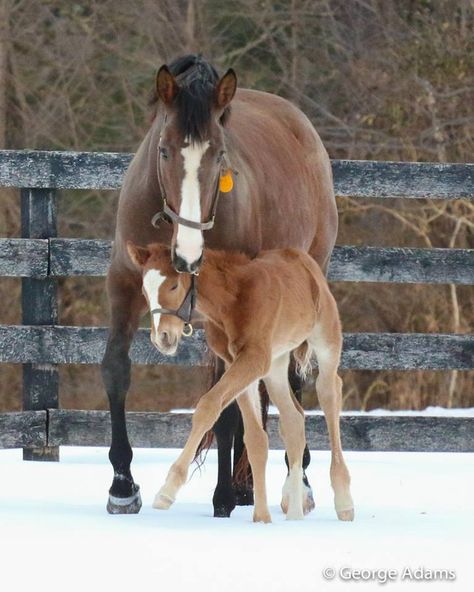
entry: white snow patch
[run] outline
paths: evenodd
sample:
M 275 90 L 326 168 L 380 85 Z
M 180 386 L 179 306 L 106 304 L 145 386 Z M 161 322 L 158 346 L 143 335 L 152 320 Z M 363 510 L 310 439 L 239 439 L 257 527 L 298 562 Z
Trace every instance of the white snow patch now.
M 377 582 L 325 582 L 321 576 L 323 568 L 401 568 L 405 566 L 454 569 L 458 574 L 452 590 L 472 589 L 472 558 L 474 551 L 474 454 L 426 453 L 346 453 L 357 517 L 353 523 L 337 522 L 329 480 L 329 452 L 313 452 L 308 474 L 315 493 L 316 509 L 301 522 L 286 522 L 279 508 L 281 488 L 286 474 L 282 451 L 270 451 L 268 471 L 268 493 L 273 525 L 252 524 L 252 507 L 237 508 L 230 519 L 213 519 L 211 500 L 216 478 L 216 451 L 210 450 L 204 468 L 182 489 L 174 506 L 167 513 L 152 510 L 152 501 L 178 451 L 135 449 L 133 473 L 141 488 L 143 507 L 139 515 L 109 516 L 104 509 L 113 472 L 105 448 L 61 448 L 61 463 L 23 462 L 20 450 L 0 451 L 3 484 L 0 490 L 0 574 L 2 590 L 46 592 L 90 590 L 139 591 L 257 591 L 288 592 L 306 590 L 328 592 L 381 589 Z M 395 582 L 386 583 L 386 590 L 446 590 L 447 582 Z

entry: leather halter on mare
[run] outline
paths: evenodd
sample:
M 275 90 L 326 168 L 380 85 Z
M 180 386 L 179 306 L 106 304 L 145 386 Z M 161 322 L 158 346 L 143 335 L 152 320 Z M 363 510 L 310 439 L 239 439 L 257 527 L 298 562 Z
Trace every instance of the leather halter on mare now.
M 213 228 L 220 194 L 220 175 L 223 168 L 221 165 L 217 179 L 211 209 L 211 214 L 210 219 L 206 222 L 197 222 L 183 218 L 176 213 L 168 204 L 165 190 L 162 178 L 161 163 L 161 136 L 158 145 L 158 159 L 157 174 L 159 187 L 163 201 L 163 210 L 155 214 L 151 219 L 151 223 L 154 227 L 158 227 L 161 220 L 169 223 L 174 222 L 193 229 L 200 230 L 209 230 Z
M 185 322 L 185 326 L 183 329 L 183 335 L 187 337 L 191 336 L 193 332 L 193 328 L 191 321 L 196 302 L 197 295 L 196 284 L 196 274 L 191 274 L 191 283 L 183 301 L 177 309 L 155 308 L 150 311 L 151 315 L 156 314 L 165 314 L 177 316 L 180 319 Z

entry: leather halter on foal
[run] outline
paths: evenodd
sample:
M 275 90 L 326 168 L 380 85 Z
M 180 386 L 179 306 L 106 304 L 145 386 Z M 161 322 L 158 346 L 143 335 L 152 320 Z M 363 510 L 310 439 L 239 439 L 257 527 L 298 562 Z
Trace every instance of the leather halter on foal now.
M 151 314 L 165 314 L 177 316 L 180 319 L 185 322 L 185 325 L 182 332 L 184 336 L 188 337 L 192 335 L 193 331 L 193 327 L 191 323 L 192 315 L 195 307 L 197 294 L 196 287 L 196 274 L 191 274 L 191 284 L 182 303 L 177 309 L 155 308 L 150 311 Z

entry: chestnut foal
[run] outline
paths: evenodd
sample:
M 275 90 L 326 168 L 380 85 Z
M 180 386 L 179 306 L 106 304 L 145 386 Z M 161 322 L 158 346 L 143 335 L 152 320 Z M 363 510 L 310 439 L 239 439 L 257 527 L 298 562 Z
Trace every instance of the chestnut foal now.
M 339 426 L 342 381 L 337 374 L 341 351 L 342 337 L 337 306 L 320 268 L 308 254 L 294 249 L 262 251 L 254 260 L 243 254 L 205 249 L 199 277 L 176 272 L 171 263 L 171 253 L 168 247 L 156 243 L 143 248 L 128 242 L 127 247 L 131 260 L 142 270 L 143 288 L 152 315 L 151 340 L 165 354 L 175 354 L 182 333 L 189 334 L 189 322 L 193 307 L 203 319 L 209 346 L 226 364 L 225 374 L 200 400 L 193 415 L 191 433 L 181 454 L 170 470 L 165 483 L 155 497 L 154 508 L 168 509 L 187 478 L 188 470 L 203 435 L 210 429 L 226 406 L 236 399 L 244 421 L 244 438 L 254 478 L 254 521 L 271 522 L 266 495 L 265 470 L 268 453 L 268 437 L 262 426 L 258 381 L 263 378 L 271 399 L 280 411 L 280 429 L 289 459 L 289 474 L 283 490 L 282 508 L 288 519 L 301 519 L 311 508 L 302 486 L 302 458 L 306 442 L 303 410 L 291 391 L 288 380 L 289 352 L 294 351 L 301 373 L 309 369 L 311 356 L 315 353 L 319 367 L 319 373 L 316 383 L 318 397 L 327 422 L 332 455 L 330 474 L 335 496 L 335 509 L 340 520 L 353 520 L 354 512 L 350 489 L 350 477 L 342 453 Z

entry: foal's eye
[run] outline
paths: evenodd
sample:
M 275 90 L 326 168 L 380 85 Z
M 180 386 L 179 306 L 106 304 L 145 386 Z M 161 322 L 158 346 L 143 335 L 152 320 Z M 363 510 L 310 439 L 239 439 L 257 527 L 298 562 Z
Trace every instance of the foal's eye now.
M 176 284 L 171 287 L 171 291 L 173 291 L 177 289 L 178 285 L 179 284 Z
M 169 156 L 168 153 L 167 149 L 163 147 L 161 147 L 159 148 L 161 157 L 165 160 L 167 160 Z

